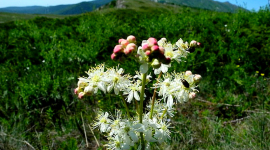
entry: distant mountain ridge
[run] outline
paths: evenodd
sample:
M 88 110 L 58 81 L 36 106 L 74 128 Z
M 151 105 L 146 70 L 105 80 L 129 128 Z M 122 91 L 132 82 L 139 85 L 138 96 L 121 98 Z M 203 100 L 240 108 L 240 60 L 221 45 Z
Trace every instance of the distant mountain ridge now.
M 125 1 L 130 1 L 128 0 L 95 0 L 93 1 L 86 1 L 76 4 L 64 5 L 50 6 L 46 7 L 42 6 L 38 6 L 16 7 L 12 7 L 0 8 L 0 12 L 18 13 L 31 14 L 48 14 L 67 15 L 80 14 L 92 11 L 96 9 L 105 5 L 110 5 L 111 3 L 109 2 L 119 3 L 117 2 L 125 4 Z M 174 4 L 183 6 L 199 8 L 217 11 L 228 12 L 236 12 L 239 8 L 242 9 L 244 8 L 239 7 L 228 2 L 220 2 L 212 0 L 146 0 L 144 1 L 149 1 L 161 3 Z M 128 6 L 131 7 L 136 7 L 134 6 Z M 131 0 L 134 1 L 138 1 L 136 0 Z
M 51 14 L 64 15 L 81 14 L 87 12 L 89 12 L 112 1 L 113 0 L 96 0 L 92 1 L 87 1 L 76 4 L 61 5 L 44 7 L 45 6 L 35 6 L 17 7 L 12 7 L 0 8 L 0 12 L 18 13 L 31 14 Z
M 227 2 L 220 2 L 212 0 L 150 0 L 153 1 L 161 3 L 168 3 L 173 4 L 182 5 L 190 7 L 201 8 L 211 10 L 225 12 L 235 12 L 239 9 L 243 9 L 246 10 L 244 8 L 240 7 L 230 3 L 231 2 L 225 1 Z

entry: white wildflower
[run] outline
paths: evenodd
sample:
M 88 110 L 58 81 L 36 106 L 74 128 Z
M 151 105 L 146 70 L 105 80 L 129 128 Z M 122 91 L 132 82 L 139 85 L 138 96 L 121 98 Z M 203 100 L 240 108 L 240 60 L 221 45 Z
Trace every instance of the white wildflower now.
M 122 150 L 121 146 L 122 140 L 119 136 L 115 135 L 117 136 L 110 137 L 108 138 L 109 142 L 109 143 L 104 146 L 108 147 L 108 149 L 113 150 Z
M 188 70 L 186 73 L 175 73 L 174 76 L 174 82 L 176 83 L 180 83 L 180 84 L 178 92 L 173 96 L 177 99 L 177 101 L 181 103 L 182 102 L 187 102 L 185 101 L 189 100 L 189 93 L 192 92 L 198 92 L 197 88 L 196 90 L 197 85 L 195 84 L 194 75 L 190 72 L 189 74 Z
M 165 73 L 169 70 L 167 69 L 171 67 L 171 64 L 161 64 L 161 65 L 158 69 L 154 69 L 154 74 L 156 74 L 156 75 L 161 73 L 159 72 L 161 72 Z
M 111 68 L 106 71 L 107 76 L 105 80 L 107 83 L 107 91 L 110 93 L 113 89 L 114 91 L 114 92 L 117 96 L 119 93 L 119 91 L 123 91 L 122 90 L 127 88 L 131 83 L 132 82 L 128 79 L 130 78 L 129 75 L 121 75 L 125 72 L 124 71 L 122 68 L 118 69 Z
M 136 70 L 136 75 L 132 78 L 136 79 L 137 78 L 142 81 L 143 74 L 137 71 Z M 150 74 L 146 76 L 146 84 L 150 82 L 152 80 L 149 78 L 152 78 L 151 74 Z
M 157 142 L 161 143 L 169 139 L 170 139 L 170 132 L 168 128 L 170 125 L 171 124 L 166 124 L 166 123 L 162 121 L 159 123 L 160 127 L 160 128 L 155 131 L 155 135 L 153 136 L 159 141 Z
M 183 56 L 181 56 L 178 49 L 174 50 L 173 45 L 171 43 L 167 43 L 169 44 L 166 44 L 164 48 L 165 48 L 165 50 L 164 54 L 166 58 L 170 58 L 172 60 L 176 60 L 179 64 L 181 60 L 180 58 Z
M 140 101 L 140 96 L 139 94 L 141 90 L 141 82 L 140 80 L 136 80 L 138 81 L 134 83 L 129 85 L 128 87 L 124 93 L 124 94 L 128 94 L 127 99 L 126 97 L 127 102 L 128 102 L 130 103 L 134 98 L 138 101 Z
M 164 47 L 167 43 L 167 39 L 166 38 L 162 38 L 158 41 L 158 45 L 162 47 Z
M 189 53 L 189 52 L 185 50 L 187 49 L 189 44 L 187 43 L 189 42 L 185 42 L 185 44 L 181 38 L 176 42 L 176 44 L 178 51 L 178 52 L 181 56 L 182 57 L 186 57 Z
M 106 132 L 110 130 L 110 125 L 112 121 L 112 120 L 108 118 L 109 114 L 107 112 L 103 113 L 104 112 L 99 112 L 98 116 L 96 117 L 98 121 L 96 123 L 95 121 L 94 128 L 100 127 L 99 128 L 101 132 Z
M 97 93 L 98 89 L 102 90 L 105 94 L 106 92 L 106 85 L 104 81 L 104 73 L 105 75 L 104 68 L 104 64 L 100 64 L 102 65 L 99 65 L 95 67 L 90 68 L 88 72 L 85 72 L 89 75 L 88 76 L 87 78 L 83 77 L 81 77 L 79 78 L 79 82 L 86 82 L 88 86 L 90 86 L 94 88 L 94 93 Z M 80 88 L 79 84 L 78 82 L 78 85 Z
M 156 100 L 154 104 L 153 112 L 153 116 L 155 116 L 155 115 L 159 117 L 159 118 L 163 117 L 165 120 L 167 117 L 168 116 L 173 117 L 174 115 L 174 109 L 167 106 L 167 104 L 162 102 L 163 101 L 157 100 Z M 148 107 L 147 105 L 149 112 L 151 108 L 151 104 L 149 104 Z

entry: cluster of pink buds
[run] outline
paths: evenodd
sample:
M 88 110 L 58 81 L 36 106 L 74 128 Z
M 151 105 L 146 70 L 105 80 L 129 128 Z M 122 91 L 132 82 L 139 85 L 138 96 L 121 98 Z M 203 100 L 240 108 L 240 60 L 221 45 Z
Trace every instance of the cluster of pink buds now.
M 74 89 L 74 93 L 78 96 L 79 99 L 81 99 L 86 96 L 91 96 L 94 92 L 94 88 L 92 86 L 88 86 L 90 85 L 86 82 L 82 81 L 78 81 L 78 87 Z
M 78 87 L 74 89 L 74 94 L 76 94 L 77 95 L 79 99 L 81 99 L 86 95 L 83 89 L 79 87 Z
M 131 35 L 126 38 L 128 39 L 119 39 L 118 42 L 120 44 L 115 46 L 112 54 L 111 55 L 111 59 L 114 60 L 121 57 L 121 56 L 126 55 L 130 55 L 131 53 L 135 53 L 137 48 L 136 44 L 136 40 L 135 36 Z
M 142 44 L 142 50 L 144 51 L 145 55 L 147 55 L 149 58 L 148 62 L 152 62 L 152 66 L 155 68 L 159 68 L 162 62 L 164 64 L 169 64 L 171 61 L 171 59 L 164 56 L 166 55 L 164 55 L 165 49 L 163 47 L 159 46 L 157 40 L 155 38 L 151 37 L 147 40 L 147 42 Z
M 191 90 L 193 91 L 189 92 L 189 99 L 194 99 L 196 97 L 196 93 L 199 91 L 195 89 L 195 88 L 200 81 L 202 77 L 200 76 L 202 75 L 196 74 L 192 74 L 192 72 L 188 70 L 188 71 L 185 72 L 185 79 L 181 79 L 182 84 L 187 88 L 193 89 Z

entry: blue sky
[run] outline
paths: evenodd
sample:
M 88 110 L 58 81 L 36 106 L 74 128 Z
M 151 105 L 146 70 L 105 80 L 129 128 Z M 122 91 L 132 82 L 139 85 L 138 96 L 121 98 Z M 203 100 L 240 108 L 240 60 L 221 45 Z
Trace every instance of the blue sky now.
M 78 3 L 84 1 L 82 0 L 0 0 L 0 8 L 14 6 L 31 6 L 35 5 L 40 6 L 52 6 L 62 4 L 73 4 Z M 233 4 L 244 7 L 245 8 L 250 10 L 254 9 L 256 12 L 261 6 L 265 6 L 268 5 L 268 0 L 214 0 L 217 1 L 223 2 L 227 1 Z M 89 1 L 91 0 L 88 0 Z
M 268 5 L 268 0 L 214 0 L 216 1 L 225 2 L 227 1 L 231 3 L 232 4 L 236 4 L 234 5 L 240 6 L 249 10 L 255 9 L 255 11 L 257 11 L 261 8 L 259 7 L 266 7 L 264 6 Z

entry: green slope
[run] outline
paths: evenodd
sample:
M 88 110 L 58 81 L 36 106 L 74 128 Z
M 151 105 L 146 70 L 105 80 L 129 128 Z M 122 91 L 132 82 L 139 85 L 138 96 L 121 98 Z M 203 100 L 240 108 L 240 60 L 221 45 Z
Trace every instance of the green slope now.
M 82 2 L 77 4 L 63 5 L 51 6 L 47 7 L 39 6 L 17 7 L 14 7 L 0 8 L 0 12 L 20 13 L 29 14 L 58 14 L 62 15 L 79 14 L 92 11 L 97 8 L 101 7 L 109 3 L 112 4 L 116 4 L 123 3 L 121 4 L 129 3 L 126 7 L 132 7 L 132 8 L 137 7 L 141 7 L 142 9 L 146 9 L 145 6 L 148 6 L 149 0 L 143 0 L 138 2 L 134 1 L 137 4 L 132 4 L 133 3 L 128 0 L 122 1 L 124 0 L 94 0 L 96 1 L 92 1 Z M 240 7 L 234 5 L 227 2 L 221 3 L 223 2 L 218 2 L 211 0 L 157 0 L 150 0 L 152 1 L 156 1 L 160 3 L 167 4 L 174 4 L 184 6 L 199 8 L 207 9 L 216 11 L 229 12 L 236 12 Z M 156 8 L 157 3 L 154 3 L 150 5 L 154 5 Z M 133 5 L 131 6 L 129 4 Z M 146 5 L 144 6 L 141 5 Z
M 239 9 L 244 9 L 240 7 L 239 7 L 228 2 L 220 2 L 212 0 L 153 0 L 151 1 L 156 1 L 160 3 L 167 3 L 181 5 L 191 7 L 206 9 L 215 11 L 228 12 L 235 12 Z
M 248 11 L 245 9 L 237 6 L 229 3 L 230 2 L 224 2 L 224 3 L 211 0 L 161 0 L 115 0 L 110 3 L 108 3 L 112 5 L 106 5 L 100 8 L 102 9 L 103 8 L 107 9 L 108 8 L 112 8 L 113 3 L 113 7 L 117 8 L 121 8 L 130 9 L 141 11 L 148 11 L 152 9 L 154 10 L 160 11 L 160 9 L 165 10 L 167 10 L 173 12 L 178 12 L 180 8 L 181 9 L 186 8 L 190 9 L 192 11 L 201 9 L 213 11 L 222 12 L 238 12 L 236 11 L 241 10 Z
M 61 18 L 70 17 L 66 15 L 65 16 L 63 15 L 54 15 L 50 14 L 46 15 L 30 14 L 22 14 L 12 13 L 0 12 L 0 23 L 11 22 L 11 21 L 24 20 L 33 19 L 37 17 L 41 17 L 54 18 L 63 19 Z

